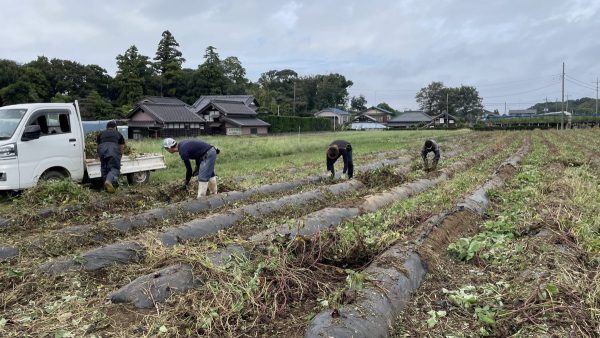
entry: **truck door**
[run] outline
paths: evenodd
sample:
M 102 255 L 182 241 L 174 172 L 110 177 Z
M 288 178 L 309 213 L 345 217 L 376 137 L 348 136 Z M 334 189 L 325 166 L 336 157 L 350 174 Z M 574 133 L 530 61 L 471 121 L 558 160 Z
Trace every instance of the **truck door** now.
M 83 166 L 82 149 L 84 140 L 80 139 L 80 133 L 76 132 L 77 125 L 72 111 L 68 109 L 43 109 L 35 112 L 31 115 L 26 125 L 39 125 L 41 130 L 40 138 L 28 141 L 19 141 L 18 154 L 20 173 L 20 185 L 22 189 L 32 186 L 47 169 L 54 167 L 66 169 L 74 180 L 80 180 L 83 175 Z

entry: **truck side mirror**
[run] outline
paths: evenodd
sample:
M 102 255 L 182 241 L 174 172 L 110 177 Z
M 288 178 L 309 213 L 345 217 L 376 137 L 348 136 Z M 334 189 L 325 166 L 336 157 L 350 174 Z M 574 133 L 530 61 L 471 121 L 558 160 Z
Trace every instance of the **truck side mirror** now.
M 21 140 L 24 141 L 28 141 L 32 140 L 39 139 L 39 138 L 41 134 L 41 129 L 39 125 L 28 125 L 30 126 L 26 126 L 23 134 Z

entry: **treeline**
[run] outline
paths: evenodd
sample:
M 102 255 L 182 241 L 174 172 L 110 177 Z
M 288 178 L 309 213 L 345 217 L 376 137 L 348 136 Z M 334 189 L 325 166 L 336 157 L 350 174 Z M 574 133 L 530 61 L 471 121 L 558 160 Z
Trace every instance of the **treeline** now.
M 35 60 L 21 65 L 14 61 L 0 59 L 0 106 L 30 102 L 69 102 L 79 100 L 82 113 L 86 119 L 106 119 L 123 117 L 142 96 L 149 95 L 176 97 L 189 104 L 193 104 L 201 95 L 236 95 L 245 94 L 254 95 L 261 106 L 260 112 L 292 116 L 308 116 L 321 109 L 331 107 L 346 109 L 350 100 L 347 89 L 354 83 L 339 74 L 301 76 L 292 69 L 266 71 L 255 84 L 246 78 L 246 69 L 235 55 L 221 59 L 214 46 L 206 47 L 204 62 L 195 69 L 183 68 L 185 59 L 179 49 L 179 44 L 169 31 L 164 31 L 158 45 L 156 53 L 152 59 L 148 56 L 141 54 L 134 44 L 122 54 L 116 56 L 117 71 L 114 77 L 110 76 L 105 69 L 98 65 L 83 65 L 78 62 L 40 56 Z
M 564 110 L 576 114 L 594 114 L 596 111 L 596 99 L 587 97 L 578 99 L 565 101 Z M 537 113 L 552 112 L 560 112 L 562 108 L 561 107 L 561 102 L 557 101 L 552 102 L 544 102 L 538 103 L 530 107 L 529 109 L 536 109 Z

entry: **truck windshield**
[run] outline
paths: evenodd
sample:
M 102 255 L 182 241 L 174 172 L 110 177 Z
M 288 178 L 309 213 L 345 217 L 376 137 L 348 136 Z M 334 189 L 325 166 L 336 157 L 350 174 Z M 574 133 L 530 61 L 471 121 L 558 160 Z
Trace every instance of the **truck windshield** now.
M 21 120 L 26 113 L 27 109 L 0 109 L 0 140 L 10 139 L 14 133 Z

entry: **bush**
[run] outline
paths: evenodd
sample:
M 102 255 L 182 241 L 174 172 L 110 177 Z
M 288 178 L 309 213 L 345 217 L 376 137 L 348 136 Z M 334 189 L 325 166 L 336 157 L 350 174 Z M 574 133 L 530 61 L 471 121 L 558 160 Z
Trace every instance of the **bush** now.
M 330 131 L 332 130 L 332 123 L 330 119 L 324 118 L 305 117 L 287 116 L 268 115 L 259 114 L 258 118 L 271 124 L 270 131 L 272 133 L 299 132 Z

